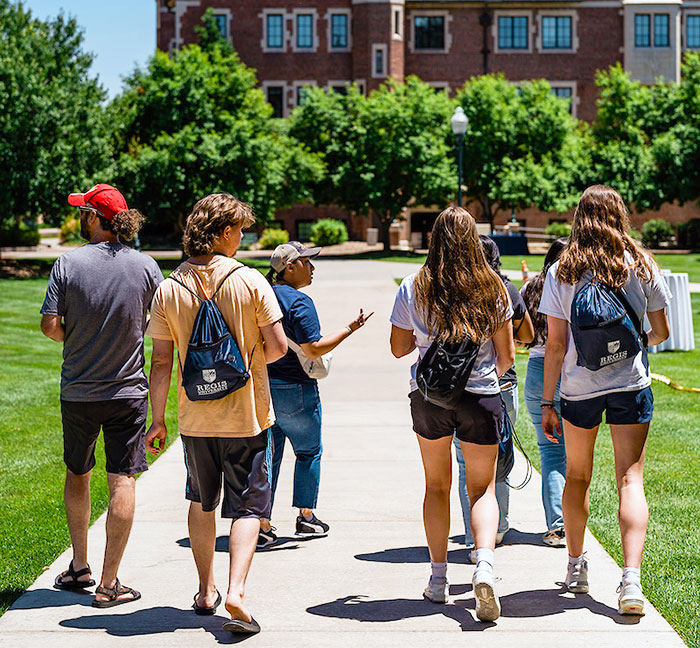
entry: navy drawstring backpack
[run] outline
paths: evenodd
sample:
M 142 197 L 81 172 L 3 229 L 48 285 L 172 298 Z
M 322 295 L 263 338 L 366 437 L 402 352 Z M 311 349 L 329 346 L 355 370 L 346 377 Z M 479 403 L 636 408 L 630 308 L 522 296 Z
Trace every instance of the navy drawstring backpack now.
M 572 302 L 570 323 L 577 355 L 577 365 L 595 371 L 619 362 L 634 359 L 640 351 L 646 347 L 646 335 L 642 329 L 639 318 L 620 291 L 615 291 L 592 279 L 579 289 Z
M 223 284 L 232 274 L 243 266 L 238 266 L 228 273 L 216 288 L 210 299 L 203 299 L 175 277 L 169 277 L 184 288 L 199 300 L 200 307 L 195 320 L 188 346 L 184 368 L 181 363 L 182 385 L 189 400 L 194 401 L 219 399 L 241 388 L 248 382 L 250 375 L 245 365 L 238 345 L 213 299 Z

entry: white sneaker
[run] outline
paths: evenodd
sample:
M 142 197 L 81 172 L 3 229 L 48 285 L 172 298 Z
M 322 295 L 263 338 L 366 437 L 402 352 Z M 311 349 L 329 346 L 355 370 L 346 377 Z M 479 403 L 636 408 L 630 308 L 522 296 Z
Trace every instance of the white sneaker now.
M 589 589 L 588 578 L 588 565 L 585 553 L 577 563 L 568 565 L 565 584 L 569 592 L 576 593 L 588 593 Z
M 442 604 L 447 603 L 447 595 L 449 588 L 449 583 L 446 578 L 442 579 L 435 579 L 431 576 L 428 584 L 423 593 L 424 598 L 434 603 Z
M 548 530 L 542 537 L 543 542 L 548 545 L 554 547 L 560 547 L 565 545 L 565 533 L 563 527 L 559 527 L 552 529 Z
M 472 581 L 474 593 L 476 601 L 476 615 L 479 620 L 484 621 L 494 621 L 499 618 L 501 610 L 499 599 L 495 592 L 495 580 L 492 570 L 488 569 L 476 569 L 474 573 Z
M 644 602 L 643 595 L 640 583 L 634 581 L 628 582 L 623 581 L 618 588 L 619 597 L 618 600 L 618 613 L 622 615 L 635 615 L 644 616 Z

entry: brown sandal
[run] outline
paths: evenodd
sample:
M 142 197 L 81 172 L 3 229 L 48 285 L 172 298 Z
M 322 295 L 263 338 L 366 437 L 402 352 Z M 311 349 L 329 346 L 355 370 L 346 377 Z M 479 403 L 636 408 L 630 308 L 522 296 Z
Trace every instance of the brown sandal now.
M 84 580 L 78 580 L 82 576 L 92 574 L 89 565 L 81 570 L 75 571 L 73 566 L 73 562 L 71 559 L 68 570 L 59 574 L 54 581 L 54 586 L 58 589 L 75 591 L 94 586 L 96 582 L 92 579 Z M 71 580 L 61 580 L 69 576 Z
M 100 594 L 110 597 L 105 601 L 99 601 L 95 599 L 92 603 L 92 607 L 99 608 L 107 608 L 126 603 L 132 602 L 141 598 L 141 594 L 137 591 L 131 588 L 127 587 L 121 585 L 118 579 L 117 579 L 113 588 L 98 586 L 95 591 L 96 594 Z M 131 598 L 118 598 L 124 594 L 131 594 Z

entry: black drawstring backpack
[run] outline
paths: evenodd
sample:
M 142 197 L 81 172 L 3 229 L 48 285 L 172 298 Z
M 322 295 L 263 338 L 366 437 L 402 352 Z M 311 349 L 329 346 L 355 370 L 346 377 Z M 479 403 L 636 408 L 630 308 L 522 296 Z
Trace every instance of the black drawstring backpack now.
M 238 266 L 228 273 L 215 290 L 210 299 L 203 299 L 175 277 L 169 277 L 184 288 L 199 300 L 201 304 L 194 323 L 188 346 L 184 368 L 181 363 L 182 384 L 189 400 L 194 401 L 219 399 L 241 388 L 248 382 L 250 375 L 245 365 L 238 345 L 213 299 L 223 284 L 232 274 L 243 266 Z

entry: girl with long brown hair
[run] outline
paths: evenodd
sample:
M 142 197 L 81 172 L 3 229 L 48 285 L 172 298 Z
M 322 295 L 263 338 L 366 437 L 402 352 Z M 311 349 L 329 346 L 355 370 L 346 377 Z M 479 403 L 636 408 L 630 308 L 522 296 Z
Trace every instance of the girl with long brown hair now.
M 567 459 L 562 506 L 569 560 L 565 583 L 570 592 L 588 593 L 588 565 L 584 552 L 584 536 L 589 510 L 589 490 L 593 466 L 594 445 L 604 410 L 610 428 L 613 445 L 619 502 L 619 518 L 624 563 L 618 609 L 621 614 L 643 614 L 644 602 L 640 582 L 640 568 L 648 521 L 648 510 L 643 487 L 643 466 L 646 442 L 653 411 L 653 399 L 646 347 L 632 357 L 605 365 L 594 371 L 578 364 L 578 354 L 571 328 L 572 303 L 578 291 L 591 282 L 596 282 L 614 292 L 641 323 L 647 314 L 652 329 L 646 332 L 648 344 L 655 345 L 666 339 L 669 331 L 665 309 L 669 300 L 668 290 L 653 258 L 630 238 L 627 208 L 619 194 L 609 186 L 595 185 L 585 190 L 575 211 L 570 239 L 559 260 L 548 271 L 538 313 L 546 314 L 548 331 L 544 365 L 544 381 L 541 405 L 543 432 L 555 444 L 562 434 L 553 402 L 557 381 L 561 375 L 561 412 Z
M 450 207 L 439 215 L 433 228 L 429 252 L 425 265 L 417 272 L 404 279 L 398 292 L 392 313 L 391 350 L 395 357 L 402 357 L 417 349 L 421 358 L 434 340 L 457 342 L 469 337 L 480 346 L 464 392 L 454 409 L 445 409 L 423 399 L 416 385 L 416 362 L 411 369 L 411 412 L 424 466 L 426 482 L 423 514 L 432 572 L 423 596 L 436 603 L 447 602 L 446 560 L 450 518 L 451 450 L 453 435 L 459 438 L 467 467 L 466 481 L 471 507 L 471 526 L 476 549 L 476 567 L 473 577 L 477 618 L 486 621 L 496 620 L 500 613 L 500 604 L 494 588 L 493 559 L 498 521 L 498 509 L 494 492 L 497 451 L 503 424 L 503 407 L 497 379 L 513 364 L 515 354 L 511 324 L 512 308 L 503 282 L 487 263 L 473 217 L 463 208 Z

